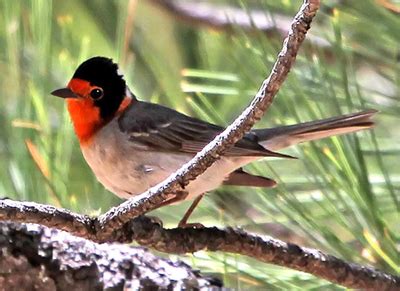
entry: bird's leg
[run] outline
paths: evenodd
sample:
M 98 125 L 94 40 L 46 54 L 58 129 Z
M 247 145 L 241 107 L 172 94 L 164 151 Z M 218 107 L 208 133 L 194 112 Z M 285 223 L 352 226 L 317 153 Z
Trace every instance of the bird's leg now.
M 183 217 L 180 221 L 178 225 L 178 227 L 185 228 L 191 228 L 189 227 L 198 228 L 203 228 L 204 226 L 200 223 L 187 223 L 187 221 L 203 197 L 204 197 L 205 193 L 203 193 L 195 198 L 195 199 L 189 208 L 185 213 Z M 178 191 L 175 196 L 165 201 L 152 210 L 154 210 L 159 208 L 165 206 L 184 200 L 188 195 L 188 191 Z
M 189 193 L 186 191 L 177 191 L 175 195 L 171 198 L 163 202 L 155 208 L 153 210 L 157 209 L 161 207 L 169 205 L 183 200 L 187 197 Z
M 199 203 L 204 196 L 206 194 L 204 193 L 195 198 L 195 199 L 180 221 L 178 225 L 178 227 L 183 228 L 191 228 L 189 227 L 198 228 L 204 228 L 204 226 L 200 223 L 187 223 L 187 221 L 192 213 Z
M 161 203 L 161 204 L 157 206 L 153 209 L 151 210 L 153 211 L 161 207 L 166 206 L 185 199 L 188 195 L 188 192 L 186 191 L 178 191 L 173 197 Z M 163 226 L 163 222 L 158 217 L 152 216 L 147 216 L 148 218 L 152 220 L 153 223 L 157 223 L 158 224 L 162 227 Z

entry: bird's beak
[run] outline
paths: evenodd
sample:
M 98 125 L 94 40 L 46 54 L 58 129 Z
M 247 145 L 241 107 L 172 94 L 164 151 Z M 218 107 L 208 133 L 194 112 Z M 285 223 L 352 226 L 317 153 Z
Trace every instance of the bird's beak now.
M 71 91 L 71 89 L 67 88 L 60 88 L 62 89 L 53 90 L 55 91 L 51 92 L 52 95 L 63 98 L 78 98 L 78 95 Z

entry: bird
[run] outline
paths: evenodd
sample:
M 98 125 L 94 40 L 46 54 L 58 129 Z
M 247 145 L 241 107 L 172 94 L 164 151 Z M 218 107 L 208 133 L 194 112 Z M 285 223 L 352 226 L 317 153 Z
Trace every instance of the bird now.
M 104 187 L 121 198 L 126 199 L 140 194 L 161 182 L 187 162 L 216 136 L 223 131 L 224 127 L 189 116 L 162 105 L 139 100 L 130 90 L 116 63 L 111 59 L 100 55 L 89 59 L 80 64 L 66 87 L 54 90 L 51 94 L 65 99 L 71 120 L 84 158 L 98 180 Z M 188 218 L 204 195 L 224 184 L 229 185 L 270 188 L 277 184 L 273 179 L 244 172 L 243 167 L 250 163 L 267 157 L 286 158 L 294 158 L 277 151 L 300 143 L 371 128 L 374 124 L 371 117 L 378 111 L 371 109 L 354 113 L 292 125 L 286 125 L 273 128 L 255 129 L 249 131 L 217 161 L 203 173 L 172 198 L 159 205 L 164 206 L 187 200 L 193 200 L 192 205 L 178 224 L 181 227 L 189 227 Z

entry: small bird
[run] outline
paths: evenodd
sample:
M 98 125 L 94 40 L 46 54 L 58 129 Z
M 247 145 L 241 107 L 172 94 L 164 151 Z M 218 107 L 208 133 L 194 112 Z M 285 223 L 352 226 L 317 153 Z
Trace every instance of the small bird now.
M 116 64 L 111 59 L 103 57 L 94 57 L 85 61 L 78 67 L 66 88 L 55 90 L 51 94 L 66 99 L 68 110 L 84 157 L 99 181 L 110 191 L 122 198 L 126 199 L 144 192 L 162 181 L 188 161 L 225 128 L 183 114 L 164 106 L 138 100 L 128 87 Z M 377 111 L 372 109 L 360 112 L 293 125 L 251 130 L 208 169 L 185 188 L 183 194 L 179 194 L 163 203 L 162 206 L 183 200 L 196 198 L 178 226 L 188 226 L 187 219 L 204 194 L 224 184 L 229 185 L 263 187 L 272 187 L 276 185 L 275 181 L 269 178 L 253 175 L 244 171 L 242 167 L 249 163 L 267 157 L 293 158 L 275 151 L 300 143 L 369 128 L 374 124 L 371 118 Z

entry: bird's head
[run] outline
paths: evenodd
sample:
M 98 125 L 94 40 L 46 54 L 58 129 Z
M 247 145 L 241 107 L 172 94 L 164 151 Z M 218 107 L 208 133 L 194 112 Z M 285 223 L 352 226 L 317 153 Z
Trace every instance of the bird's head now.
M 69 112 L 74 125 L 75 131 L 81 143 L 90 139 L 96 131 L 106 124 L 111 120 L 130 103 L 132 99 L 127 88 L 124 78 L 119 72 L 118 67 L 111 59 L 103 57 L 94 57 L 87 60 L 80 65 L 75 72 L 67 87 L 55 90 L 51 94 L 55 96 L 61 97 L 67 100 Z

